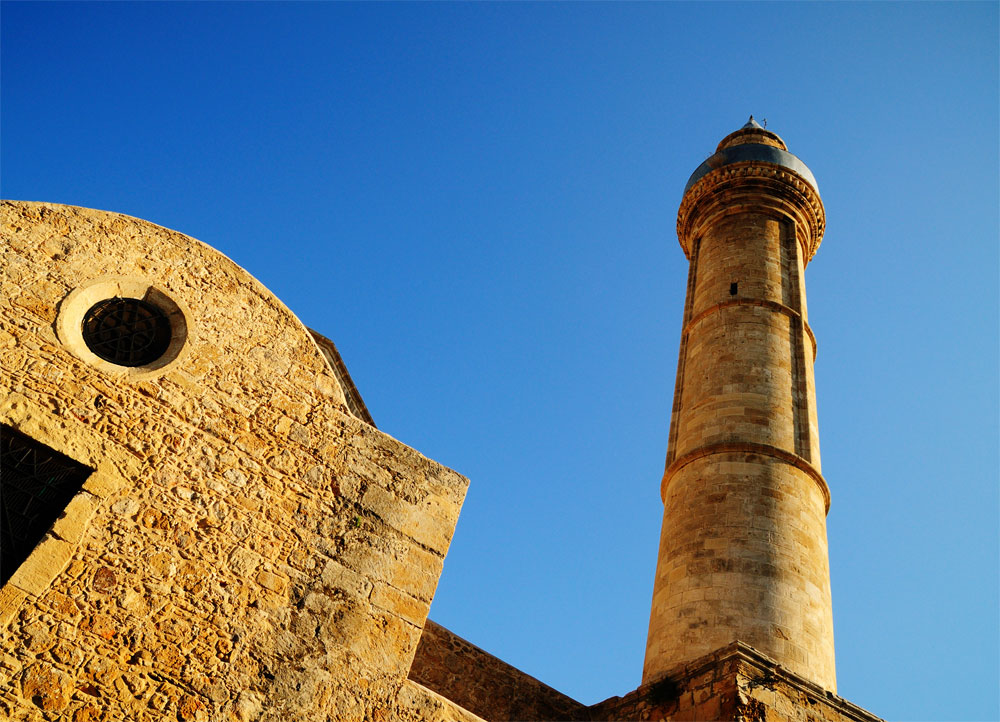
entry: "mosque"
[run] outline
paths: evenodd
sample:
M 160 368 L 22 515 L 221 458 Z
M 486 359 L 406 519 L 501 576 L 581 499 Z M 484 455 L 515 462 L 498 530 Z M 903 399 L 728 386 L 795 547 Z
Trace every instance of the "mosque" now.
M 688 181 L 677 217 L 678 239 L 690 264 L 666 462 L 660 490 L 664 511 L 642 680 L 637 688 L 589 707 L 569 698 L 427 619 L 469 480 L 378 430 L 333 342 L 308 328 L 268 290 L 230 259 L 189 236 L 118 213 L 36 202 L 3 202 L 0 273 L 0 718 L 13 720 L 130 721 L 273 721 L 740 720 L 756 722 L 870 722 L 879 718 L 837 696 L 826 527 L 831 494 L 821 471 L 813 367 L 817 344 L 807 318 L 804 271 L 820 245 L 826 221 L 816 179 L 778 136 L 752 120 L 726 137 Z

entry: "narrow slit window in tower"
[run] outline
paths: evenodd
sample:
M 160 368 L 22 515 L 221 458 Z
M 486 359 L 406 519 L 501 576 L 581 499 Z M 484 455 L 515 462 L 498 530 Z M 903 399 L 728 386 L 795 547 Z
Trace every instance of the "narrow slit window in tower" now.
M 5 425 L 0 425 L 0 586 L 5 584 L 38 544 L 92 472 L 89 468 Z
M 736 296 L 738 292 L 738 283 L 736 282 L 731 282 L 729 292 L 731 296 Z

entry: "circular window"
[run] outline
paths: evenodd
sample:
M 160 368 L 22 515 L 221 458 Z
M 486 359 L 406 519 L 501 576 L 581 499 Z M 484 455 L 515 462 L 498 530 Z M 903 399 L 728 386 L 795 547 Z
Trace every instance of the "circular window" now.
M 171 325 L 167 316 L 160 308 L 140 299 L 130 298 L 110 298 L 97 303 L 88 310 L 83 320 L 82 329 L 83 339 L 90 350 L 102 359 L 121 366 L 132 367 L 144 366 L 157 360 L 167 351 L 171 340 Z
M 103 276 L 86 282 L 69 293 L 60 304 L 55 325 L 57 337 L 77 357 L 106 373 L 134 381 L 156 378 L 180 362 L 188 348 L 189 312 L 179 301 L 140 277 Z

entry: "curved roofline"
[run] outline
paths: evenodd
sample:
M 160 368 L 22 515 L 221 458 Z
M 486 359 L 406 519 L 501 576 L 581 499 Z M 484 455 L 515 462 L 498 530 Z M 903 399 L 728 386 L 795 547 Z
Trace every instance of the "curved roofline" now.
M 712 171 L 734 163 L 758 161 L 770 163 L 784 167 L 796 173 L 812 186 L 815 191 L 819 192 L 818 185 L 812 172 L 799 158 L 791 153 L 772 146 L 754 143 L 731 146 L 723 149 L 708 158 L 693 172 L 684 188 L 684 194 L 700 179 Z
M 62 208 L 69 209 L 77 213 L 82 212 L 84 216 L 111 218 L 118 217 L 126 219 L 140 227 L 147 226 L 165 235 L 158 237 L 152 236 L 136 242 L 137 248 L 140 243 L 146 243 L 151 248 L 150 237 L 158 240 L 168 236 L 179 237 L 194 247 L 201 248 L 205 253 L 231 265 L 237 275 L 241 275 L 259 297 L 271 302 L 288 324 L 289 330 L 293 329 L 300 334 L 298 338 L 315 350 L 315 359 L 322 368 L 330 371 L 330 377 L 335 383 L 341 395 L 346 398 L 346 393 L 322 349 L 313 334 L 296 313 L 262 282 L 249 271 L 220 250 L 209 244 L 185 233 L 151 221 L 124 213 L 69 204 L 7 199 L 0 199 L 0 205 L 44 207 L 56 210 Z M 149 282 L 154 283 L 162 278 L 156 274 L 149 274 Z M 177 290 L 171 284 L 165 284 L 165 289 L 173 293 Z M 183 300 L 183 295 L 178 292 L 177 296 Z

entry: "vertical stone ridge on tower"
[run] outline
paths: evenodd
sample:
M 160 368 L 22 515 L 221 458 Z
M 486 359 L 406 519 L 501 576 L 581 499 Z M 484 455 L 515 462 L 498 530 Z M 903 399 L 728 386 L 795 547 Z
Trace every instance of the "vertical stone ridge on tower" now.
M 821 473 L 813 366 L 817 346 L 807 318 L 804 270 L 823 237 L 825 215 L 814 176 L 777 135 L 752 120 L 720 141 L 717 151 L 690 176 L 678 214 L 678 238 L 690 264 L 665 473 L 661 485 L 664 513 L 642 683 L 662 679 L 670 669 L 738 641 L 756 648 L 786 668 L 831 690 L 836 690 L 832 616 L 825 517 L 830 495 Z

